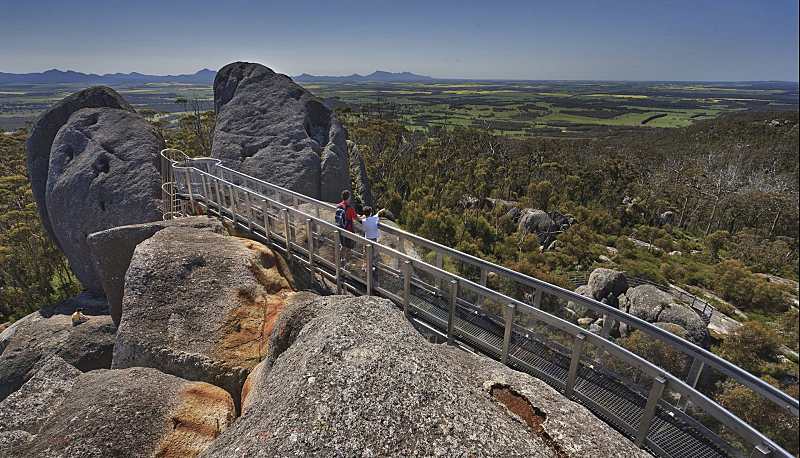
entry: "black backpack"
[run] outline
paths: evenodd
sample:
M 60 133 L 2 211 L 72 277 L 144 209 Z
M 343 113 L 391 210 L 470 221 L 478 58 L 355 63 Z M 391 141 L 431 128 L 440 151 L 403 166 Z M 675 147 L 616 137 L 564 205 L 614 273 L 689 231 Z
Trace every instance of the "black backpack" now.
M 335 217 L 335 224 L 339 227 L 344 229 L 348 229 L 347 225 L 348 226 L 346 217 L 347 205 L 341 202 L 336 208 Z

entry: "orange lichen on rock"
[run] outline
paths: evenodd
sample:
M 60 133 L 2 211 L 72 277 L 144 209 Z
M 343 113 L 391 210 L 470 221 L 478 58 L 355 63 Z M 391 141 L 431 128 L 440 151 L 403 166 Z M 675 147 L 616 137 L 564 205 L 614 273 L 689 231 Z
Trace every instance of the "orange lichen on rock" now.
M 251 403 L 248 399 L 248 397 L 261 373 L 265 363 L 262 362 L 255 366 L 246 379 L 243 385 L 241 395 L 241 412 L 243 415 Z
M 175 408 L 167 418 L 165 428 L 166 434 L 158 445 L 155 456 L 161 458 L 193 457 L 198 455 L 209 446 L 218 435 L 232 423 L 235 417 L 235 406 L 232 398 L 225 390 L 203 382 L 193 382 L 187 384 L 178 396 L 178 402 Z
M 247 368 L 252 368 L 262 360 L 266 354 L 268 338 L 279 315 L 295 292 L 292 288 L 288 267 L 264 245 L 250 240 L 242 240 L 243 244 L 255 255 L 250 261 L 248 266 L 255 279 L 252 285 L 238 289 L 238 297 L 239 305 L 227 313 L 222 331 L 222 338 L 218 348 L 218 354 L 222 359 Z

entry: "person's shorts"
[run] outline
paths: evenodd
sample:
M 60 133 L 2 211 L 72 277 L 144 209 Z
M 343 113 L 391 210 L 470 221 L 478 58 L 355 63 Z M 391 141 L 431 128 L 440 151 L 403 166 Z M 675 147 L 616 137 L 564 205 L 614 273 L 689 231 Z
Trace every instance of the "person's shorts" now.
M 344 247 L 350 249 L 354 248 L 355 244 L 355 241 L 349 238 L 343 236 L 341 239 L 342 245 Z

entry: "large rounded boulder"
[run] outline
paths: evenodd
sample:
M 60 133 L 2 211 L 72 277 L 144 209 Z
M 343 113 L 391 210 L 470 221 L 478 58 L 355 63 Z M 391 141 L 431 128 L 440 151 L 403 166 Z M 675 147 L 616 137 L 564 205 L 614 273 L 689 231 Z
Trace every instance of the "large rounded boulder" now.
M 73 113 L 84 108 L 99 108 L 104 107 L 120 109 L 133 112 L 134 110 L 118 93 L 109 87 L 95 86 L 80 91 L 65 98 L 41 114 L 34 124 L 26 144 L 28 176 L 31 183 L 32 190 L 44 227 L 53 240 L 58 244 L 58 240 L 53 230 L 47 210 L 45 199 L 48 179 L 51 149 L 54 139 L 61 128 L 69 119 Z
M 112 368 L 149 367 L 190 380 L 204 381 L 226 389 L 238 402 L 242 385 L 250 370 L 266 356 L 268 336 L 278 315 L 288 303 L 305 295 L 294 291 L 288 267 L 266 247 L 254 241 L 219 234 L 206 229 L 187 227 L 166 227 L 136 246 L 125 277 L 122 313 L 114 349 Z
M 296 191 L 311 197 L 332 201 L 338 200 L 342 190 L 351 188 L 346 132 L 331 110 L 309 92 L 292 81 L 288 76 L 276 73 L 261 64 L 236 62 L 219 69 L 214 82 L 214 97 L 216 117 L 212 151 L 212 156 L 222 160 L 225 165 L 247 174 Z
M 140 116 L 129 111 L 111 108 L 86 108 L 75 112 L 59 131 L 53 142 L 46 188 L 46 208 L 56 237 L 74 272 L 88 291 L 103 294 L 102 284 L 91 259 L 86 239 L 89 234 L 116 226 L 160 220 L 160 190 L 159 153 L 164 147 L 164 141 L 157 131 Z
M 45 364 L 23 388 L 0 404 L 0 444 L 4 436 L 14 438 L 0 453 L 5 457 L 141 457 L 146 456 L 169 457 L 194 457 L 203 452 L 235 419 L 235 406 L 229 394 L 220 388 L 201 382 L 192 382 L 148 368 L 133 368 L 121 370 L 99 370 L 86 373 L 71 370 L 66 363 L 55 358 Z
M 645 284 L 630 289 L 619 298 L 619 307 L 626 312 L 651 323 L 668 323 L 679 326 L 685 330 L 685 338 L 694 343 L 701 346 L 708 346 L 709 336 L 706 324 L 700 316 L 689 306 L 677 301 L 672 295 L 660 290 L 653 285 Z
M 109 315 L 91 316 L 87 322 L 73 326 L 69 315 L 54 315 L 47 318 L 37 311 L 13 323 L 0 334 L 0 401 L 17 390 L 33 375 L 35 366 L 52 355 L 57 355 L 78 369 L 84 371 L 110 367 L 114 343 L 115 328 Z
M 226 231 L 219 220 L 203 216 L 197 216 L 139 224 L 119 226 L 90 234 L 87 239 L 96 273 L 100 276 L 102 286 L 108 301 L 108 308 L 115 325 L 119 325 L 122 312 L 122 302 L 124 291 L 125 276 L 131 261 L 135 247 L 142 242 L 166 227 L 182 227 L 207 230 L 221 234 Z
M 510 369 L 497 362 L 456 349 L 428 343 L 404 318 L 402 312 L 387 300 L 370 297 L 329 296 L 292 304 L 280 316 L 271 335 L 268 357 L 251 376 L 243 403 L 243 415 L 206 450 L 205 457 L 253 456 L 526 456 L 533 457 L 576 456 L 633 457 L 649 455 L 585 409 L 539 380 Z
M 587 286 L 592 297 L 599 301 L 605 300 L 609 305 L 616 306 L 618 297 L 627 291 L 629 286 L 627 278 L 623 272 L 605 268 L 597 268 L 589 275 Z

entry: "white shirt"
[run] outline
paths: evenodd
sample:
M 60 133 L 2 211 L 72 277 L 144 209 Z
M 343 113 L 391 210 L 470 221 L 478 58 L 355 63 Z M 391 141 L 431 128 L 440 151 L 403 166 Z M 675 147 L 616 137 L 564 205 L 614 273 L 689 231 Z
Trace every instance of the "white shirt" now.
M 379 217 L 375 215 L 364 218 L 363 225 L 366 239 L 379 239 L 379 231 L 378 227 L 379 221 Z

